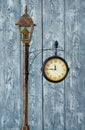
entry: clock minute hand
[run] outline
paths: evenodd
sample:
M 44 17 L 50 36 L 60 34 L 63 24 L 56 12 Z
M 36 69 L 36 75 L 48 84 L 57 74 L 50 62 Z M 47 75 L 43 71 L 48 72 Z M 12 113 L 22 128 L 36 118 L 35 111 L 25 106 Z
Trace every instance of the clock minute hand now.
M 56 70 L 56 65 L 54 65 L 54 70 Z

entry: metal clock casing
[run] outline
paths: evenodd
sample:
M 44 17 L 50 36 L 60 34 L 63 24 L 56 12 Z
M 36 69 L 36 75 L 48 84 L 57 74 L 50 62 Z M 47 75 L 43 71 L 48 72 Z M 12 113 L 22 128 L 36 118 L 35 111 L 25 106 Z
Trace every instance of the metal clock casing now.
M 62 58 L 58 56 L 53 56 L 48 58 L 47 58 L 44 63 L 43 66 L 43 70 L 42 68 L 43 74 L 43 76 L 49 81 L 55 83 L 59 82 L 65 79 L 68 73 L 69 69 L 67 62 Z

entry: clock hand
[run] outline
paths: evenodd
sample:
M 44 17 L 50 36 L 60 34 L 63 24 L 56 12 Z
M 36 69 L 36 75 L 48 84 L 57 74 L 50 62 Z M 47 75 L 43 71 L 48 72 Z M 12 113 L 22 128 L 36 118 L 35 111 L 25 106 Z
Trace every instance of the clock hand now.
M 54 65 L 54 70 L 56 70 L 56 65 Z
M 55 68 L 51 68 L 48 70 L 58 70 Z
M 56 70 L 51 68 L 50 68 L 49 70 Z

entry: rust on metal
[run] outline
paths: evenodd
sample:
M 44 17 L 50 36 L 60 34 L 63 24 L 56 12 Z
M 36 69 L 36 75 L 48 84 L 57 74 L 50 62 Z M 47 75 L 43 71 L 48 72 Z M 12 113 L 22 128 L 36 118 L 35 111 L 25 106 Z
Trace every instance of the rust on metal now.
M 29 49 L 28 44 L 23 44 L 23 112 L 22 123 L 21 130 L 30 130 L 28 123 L 28 64 L 29 60 L 28 62 L 29 56 Z
M 31 25 L 36 26 L 33 21 L 31 17 L 27 14 L 27 6 L 25 7 L 25 11 L 24 15 L 21 16 L 19 20 L 16 24 L 18 26 L 33 26 Z

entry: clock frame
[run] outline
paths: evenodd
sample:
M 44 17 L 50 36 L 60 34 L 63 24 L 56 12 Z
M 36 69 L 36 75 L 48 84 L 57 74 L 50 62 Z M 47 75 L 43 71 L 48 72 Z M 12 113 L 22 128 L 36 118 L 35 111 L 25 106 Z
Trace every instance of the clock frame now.
M 43 74 L 43 75 L 45 78 L 47 80 L 51 82 L 56 83 L 60 82 L 65 79 L 68 73 L 69 69 L 67 62 L 65 61 L 66 60 L 58 56 L 53 56 L 48 58 L 47 58 L 44 63 L 43 66 L 43 70 L 42 68 Z M 50 62 L 51 64 L 52 60 L 60 60 L 63 64 L 65 68 L 65 72 L 66 71 L 64 75 L 65 76 L 61 76 L 63 77 L 59 79 L 55 79 L 55 80 L 52 78 L 51 77 L 49 78 L 47 74 L 45 69 L 48 62 Z M 56 70 L 57 72 L 58 67 Z M 50 76 L 51 76 L 51 75 L 50 74 Z M 56 77 L 55 76 L 55 78 L 56 78 Z

